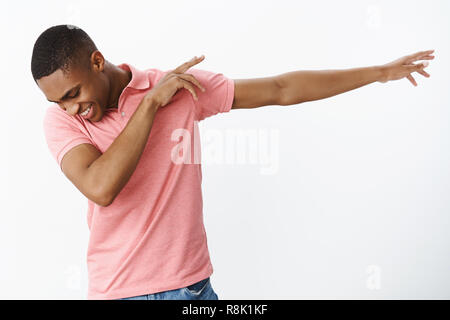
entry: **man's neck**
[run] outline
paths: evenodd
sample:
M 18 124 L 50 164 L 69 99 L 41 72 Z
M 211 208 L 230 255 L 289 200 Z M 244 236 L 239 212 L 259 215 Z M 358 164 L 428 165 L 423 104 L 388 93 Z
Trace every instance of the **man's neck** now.
M 131 71 L 124 70 L 113 64 L 108 61 L 105 61 L 105 71 L 108 76 L 110 80 L 110 94 L 107 105 L 106 109 L 113 108 L 118 108 L 118 100 L 125 87 L 126 87 L 131 80 L 132 76 Z

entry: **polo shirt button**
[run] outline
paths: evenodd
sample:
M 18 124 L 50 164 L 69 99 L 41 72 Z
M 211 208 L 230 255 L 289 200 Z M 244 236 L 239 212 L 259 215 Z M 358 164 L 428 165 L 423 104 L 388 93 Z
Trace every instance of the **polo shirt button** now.
M 125 112 L 120 113 L 123 115 L 121 116 L 125 116 Z

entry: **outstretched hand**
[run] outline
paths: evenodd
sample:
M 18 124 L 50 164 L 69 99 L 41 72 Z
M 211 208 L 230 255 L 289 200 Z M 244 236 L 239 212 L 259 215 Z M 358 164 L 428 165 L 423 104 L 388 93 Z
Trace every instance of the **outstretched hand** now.
M 381 70 L 383 71 L 383 78 L 378 82 L 386 82 L 392 80 L 398 80 L 406 77 L 414 86 L 417 86 L 417 83 L 411 74 L 414 72 L 417 72 L 425 77 L 430 77 L 430 75 L 423 69 L 429 65 L 429 62 L 427 61 L 415 64 L 413 62 L 420 60 L 431 60 L 435 58 L 432 54 L 435 50 L 428 50 L 426 51 L 422 51 L 409 55 L 400 58 L 396 60 L 381 66 Z

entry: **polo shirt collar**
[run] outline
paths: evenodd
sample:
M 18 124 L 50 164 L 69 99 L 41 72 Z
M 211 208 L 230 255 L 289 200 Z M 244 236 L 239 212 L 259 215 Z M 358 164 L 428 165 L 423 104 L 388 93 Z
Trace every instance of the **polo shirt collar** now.
M 124 110 L 124 102 L 122 98 L 121 100 L 122 95 L 126 95 L 127 88 L 132 87 L 130 88 L 141 90 L 149 88 L 151 84 L 149 79 L 149 75 L 145 72 L 138 69 L 131 65 L 126 63 L 118 64 L 118 67 L 124 70 L 131 71 L 132 77 L 130 81 L 127 85 L 122 91 L 119 97 L 119 101 L 117 111 L 120 113 L 127 110 Z
M 131 80 L 125 88 L 131 87 L 135 89 L 146 89 L 150 87 L 150 81 L 148 75 L 144 72 L 135 68 L 135 67 L 131 65 L 126 63 L 121 63 L 123 64 L 118 65 L 118 67 L 124 70 L 131 71 L 132 75 L 132 79 Z

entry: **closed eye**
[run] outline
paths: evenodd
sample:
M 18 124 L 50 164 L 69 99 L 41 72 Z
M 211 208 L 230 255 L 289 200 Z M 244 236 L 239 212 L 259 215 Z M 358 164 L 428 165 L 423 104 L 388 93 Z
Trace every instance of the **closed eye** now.
M 66 97 L 64 100 L 68 100 L 76 98 L 79 94 L 80 93 L 80 89 L 74 94 L 76 95 Z M 64 108 L 63 106 L 62 108 L 60 103 L 57 104 L 64 110 L 67 110 Z
M 77 97 L 79 94 L 80 90 L 78 90 L 74 96 L 68 97 L 68 99 L 72 99 Z

